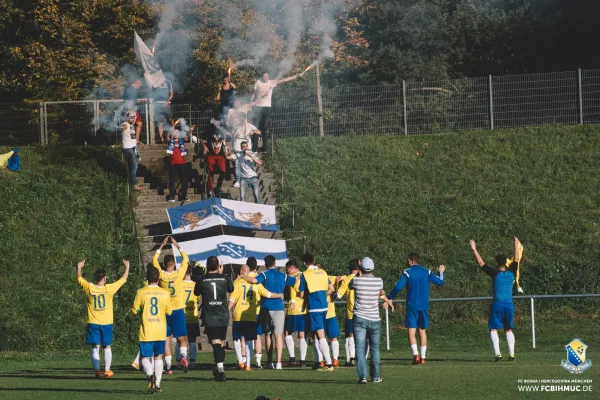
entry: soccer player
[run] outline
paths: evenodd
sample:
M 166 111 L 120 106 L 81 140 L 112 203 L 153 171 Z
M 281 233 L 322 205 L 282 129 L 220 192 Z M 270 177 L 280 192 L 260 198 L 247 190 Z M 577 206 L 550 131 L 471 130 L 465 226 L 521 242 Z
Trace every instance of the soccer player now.
M 354 301 L 354 291 L 348 287 L 351 280 L 355 277 L 360 275 L 359 269 L 360 267 L 360 259 L 352 259 L 349 264 L 349 270 L 350 274 L 340 279 L 337 291 L 337 298 L 341 300 L 345 294 L 346 298 L 346 311 L 345 334 L 346 339 L 345 344 L 346 362 L 343 366 L 350 367 L 354 366 L 356 357 L 355 352 L 355 346 L 353 334 L 353 325 L 352 321 L 353 317 Z
M 213 374 L 217 382 L 226 382 L 224 370 L 225 351 L 222 345 L 226 338 L 227 330 L 229 323 L 229 314 L 227 294 L 233 292 L 233 284 L 229 276 L 223 274 L 223 267 L 216 256 L 209 256 L 206 263 L 207 269 L 207 273 L 197 280 L 194 291 L 194 295 L 202 297 L 201 308 L 202 306 L 202 313 L 201 317 L 205 328 L 205 332 L 212 346 L 216 367 Z
M 242 265 L 240 272 L 240 276 L 234 283 L 234 289 L 229 299 L 229 309 L 233 309 L 233 324 L 232 328 L 233 332 L 234 346 L 240 369 L 251 370 L 251 357 L 253 350 L 253 342 L 257 336 L 257 329 L 256 310 L 260 301 L 261 297 L 274 298 L 283 298 L 283 294 L 272 294 L 265 289 L 262 285 L 256 285 L 246 282 L 243 278 L 249 276 L 250 268 L 246 265 Z M 242 355 L 242 349 L 245 349 L 246 358 Z
M 180 346 L 181 361 L 184 373 L 188 373 L 187 349 L 188 349 L 186 320 L 185 311 L 186 299 L 184 295 L 183 283 L 188 267 L 188 256 L 174 238 L 167 236 L 164 240 L 152 259 L 152 264 L 160 275 L 160 286 L 170 291 L 172 312 L 167 318 L 167 336 L 176 338 Z M 162 249 L 167 243 L 170 238 L 173 246 L 177 247 L 183 258 L 180 268 L 176 270 L 176 264 L 174 256 L 167 254 L 164 258 L 165 271 L 162 270 L 158 260 L 161 253 Z M 165 353 L 166 375 L 172 374 L 171 364 L 172 360 L 170 341 L 168 341 Z
M 259 314 L 260 316 L 260 302 L 256 309 L 257 333 L 256 339 L 254 345 L 256 364 L 256 368 L 262 369 L 261 358 L 262 360 L 262 344 L 261 335 L 263 334 L 262 330 L 262 326 L 260 323 Z M 257 261 L 255 257 L 252 256 L 247 259 L 246 265 L 248 265 L 250 271 L 248 276 L 254 278 L 258 276 L 257 268 L 258 269 Z
M 192 267 L 188 267 L 183 283 L 183 288 L 185 300 L 185 309 L 187 337 L 189 345 L 189 355 L 188 368 L 192 368 L 195 362 L 197 353 L 197 347 L 196 340 L 200 333 L 198 317 L 198 302 L 200 301 L 200 297 L 193 294 L 195 286 L 195 281 L 191 279 L 195 269 L 202 270 L 202 268 L 198 268 L 200 262 L 195 262 Z M 178 358 L 178 366 L 181 361 L 181 355 Z M 177 347 L 180 351 L 180 346 L 178 342 Z M 181 354 L 181 352 L 176 350 L 176 353 Z
M 299 340 L 300 350 L 300 358 L 299 367 L 306 367 L 306 357 L 308 346 L 305 335 L 306 331 L 306 323 L 307 313 L 304 304 L 304 299 L 300 298 L 298 289 L 300 282 L 300 272 L 297 263 L 291 260 L 286 263 L 286 271 L 288 276 L 292 276 L 296 278 L 296 282 L 293 287 L 288 287 L 288 308 L 285 323 L 285 342 L 289 355 L 289 361 L 282 366 L 293 366 L 296 361 L 295 356 L 294 340 L 292 334 L 297 332 Z M 293 303 L 295 305 L 290 308 L 289 305 Z
M 90 283 L 82 277 L 82 270 L 85 264 L 85 259 L 77 264 L 77 281 L 82 287 L 88 298 L 88 315 L 86 343 L 92 346 L 91 358 L 96 378 L 102 377 L 100 370 L 100 356 L 99 349 L 101 344 L 104 350 L 105 366 L 104 377 L 109 378 L 115 374 L 110 370 L 112 359 L 112 351 L 111 346 L 113 334 L 113 297 L 122 285 L 126 283 L 129 272 L 129 261 L 123 260 L 125 266 L 125 270 L 121 278 L 117 281 L 111 284 L 106 284 L 106 274 L 104 269 L 95 270 L 94 277 L 95 284 Z
M 275 344 L 277 359 L 275 369 L 282 369 L 283 333 L 284 333 L 285 315 L 282 297 L 274 298 L 276 297 L 266 298 L 261 298 L 261 307 L 259 317 L 262 328 L 265 338 L 267 349 L 268 363 L 267 368 L 272 369 L 273 367 L 272 359 L 273 347 L 273 339 L 271 335 L 275 334 Z M 241 277 L 249 283 L 256 284 L 261 284 L 270 292 L 276 294 L 283 294 L 287 286 L 294 286 L 296 279 L 279 271 L 276 266 L 276 260 L 274 256 L 268 255 L 264 259 L 267 270 L 260 273 L 255 279 L 249 276 Z
M 426 330 L 429 325 L 429 305 L 430 283 L 440 286 L 444 284 L 444 277 L 445 265 L 440 265 L 438 269 L 440 276 L 436 276 L 432 271 L 425 268 L 420 265 L 420 258 L 418 253 L 409 253 L 407 261 L 409 268 L 405 270 L 393 289 L 387 296 L 390 300 L 395 298 L 405 286 L 407 289 L 407 300 L 405 326 L 408 330 L 409 343 L 413 352 L 413 365 L 421 364 L 425 364 L 427 345 L 427 339 Z M 420 358 L 417 346 L 416 333 L 416 328 L 419 328 L 421 357 Z M 387 309 L 387 302 L 383 307 Z
M 147 286 L 138 290 L 131 311 L 135 315 L 141 314 L 141 323 L 139 332 L 141 363 L 144 371 L 148 379 L 148 393 L 162 392 L 160 387 L 163 370 L 163 364 L 162 355 L 165 351 L 167 335 L 167 317 L 172 311 L 171 307 L 170 292 L 158 286 L 159 278 L 159 272 L 153 268 L 147 268 L 146 278 L 148 282 Z
M 335 292 L 331 296 L 327 295 L 327 304 L 328 308 L 326 316 L 326 322 L 325 331 L 326 337 L 330 339 L 332 352 L 332 363 L 333 367 L 339 367 L 339 343 L 338 338 L 340 335 L 340 329 L 336 314 L 335 305 L 331 298 L 335 296 Z M 335 276 L 328 276 L 329 284 L 333 286 L 335 291 L 341 277 Z M 322 264 L 317 264 L 318 268 L 325 270 Z
M 495 361 L 499 361 L 503 358 L 500 351 L 498 329 L 504 329 L 509 351 L 509 361 L 515 361 L 515 339 L 513 329 L 514 305 L 512 295 L 512 290 L 520 257 L 520 242 L 516 236 L 514 239 L 514 258 L 507 270 L 507 256 L 503 254 L 497 254 L 496 259 L 497 270 L 487 266 L 479 254 L 474 240 L 469 241 L 471 248 L 482 271 L 489 275 L 492 279 L 493 295 L 493 301 L 490 310 L 488 321 L 488 326 L 490 334 L 490 343 L 494 352 Z
M 302 260 L 307 269 L 302 273 L 299 288 L 301 298 L 306 298 L 308 302 L 308 311 L 310 318 L 310 328 L 314 335 L 315 341 L 318 341 L 318 346 L 322 354 L 326 365 L 318 369 L 318 371 L 333 371 L 332 362 L 328 343 L 325 334 L 326 318 L 328 309 L 327 300 L 327 296 L 331 295 L 334 291 L 334 287 L 330 283 L 326 272 L 320 269 L 314 265 L 314 255 L 307 253 L 303 255 Z

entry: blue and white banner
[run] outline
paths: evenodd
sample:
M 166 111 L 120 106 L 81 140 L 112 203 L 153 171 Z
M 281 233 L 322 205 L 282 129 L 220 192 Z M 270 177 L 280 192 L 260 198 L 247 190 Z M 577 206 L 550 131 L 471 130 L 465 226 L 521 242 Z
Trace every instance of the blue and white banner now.
M 165 78 L 163 73 L 153 54 L 140 37 L 134 31 L 134 51 L 142 65 L 144 70 L 144 77 L 148 86 L 152 88 L 156 88 L 164 84 Z
M 275 206 L 223 199 L 213 198 L 208 200 L 186 204 L 180 207 L 166 209 L 172 233 L 176 234 L 206 229 L 213 226 L 224 225 L 251 230 L 264 231 L 279 231 L 276 219 Z
M 264 258 L 268 255 L 273 255 L 276 259 L 276 265 L 283 268 L 288 260 L 288 258 L 285 240 L 263 239 L 248 237 L 242 237 L 226 235 L 212 237 L 188 241 L 179 243 L 182 248 L 188 255 L 190 260 L 195 260 L 200 262 L 204 267 L 209 256 L 216 256 L 219 260 L 221 264 L 245 264 L 248 257 L 255 257 L 259 266 L 264 266 Z M 180 253 L 174 248 L 174 253 L 178 267 L 182 260 Z

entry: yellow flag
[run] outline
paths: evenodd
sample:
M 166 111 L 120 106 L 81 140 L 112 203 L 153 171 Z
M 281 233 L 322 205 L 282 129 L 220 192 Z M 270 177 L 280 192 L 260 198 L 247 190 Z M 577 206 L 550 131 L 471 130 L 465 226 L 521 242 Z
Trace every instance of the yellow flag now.
M 519 241 L 519 262 L 518 262 L 516 275 L 515 282 L 518 290 L 521 294 L 523 291 L 519 283 L 520 275 L 520 261 L 521 261 L 524 248 L 522 244 Z M 506 266 L 509 267 L 513 260 L 513 258 L 508 258 L 507 261 Z

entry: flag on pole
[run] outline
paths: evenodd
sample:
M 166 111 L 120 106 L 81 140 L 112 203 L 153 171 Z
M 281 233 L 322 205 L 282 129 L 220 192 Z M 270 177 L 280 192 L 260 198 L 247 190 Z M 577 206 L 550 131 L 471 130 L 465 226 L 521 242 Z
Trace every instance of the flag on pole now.
M 225 225 L 245 229 L 261 231 L 278 231 L 279 228 L 277 224 L 275 206 L 215 198 L 203 201 L 195 202 L 178 207 L 166 209 L 173 234 L 177 234 L 182 233 L 206 229 L 214 226 Z
M 156 88 L 163 84 L 165 80 L 164 74 L 163 73 L 153 54 L 136 32 L 134 32 L 134 50 L 144 69 L 144 77 L 148 86 L 152 88 Z
M 285 240 L 266 239 L 262 239 L 250 237 L 241 237 L 229 235 L 223 235 L 188 241 L 179 243 L 182 248 L 188 255 L 190 260 L 197 260 L 202 266 L 206 266 L 207 257 L 216 256 L 219 260 L 221 264 L 245 264 L 248 257 L 252 256 L 256 258 L 259 266 L 264 266 L 264 258 L 268 255 L 275 256 L 277 267 L 284 267 L 288 259 L 286 244 Z M 178 267 L 182 261 L 182 257 L 177 248 L 173 249 Z

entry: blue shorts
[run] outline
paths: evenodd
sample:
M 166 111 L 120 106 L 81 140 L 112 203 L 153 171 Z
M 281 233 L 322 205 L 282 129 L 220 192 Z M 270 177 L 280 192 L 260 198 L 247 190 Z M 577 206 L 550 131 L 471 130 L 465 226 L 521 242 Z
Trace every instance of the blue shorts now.
M 106 347 L 111 345 L 112 341 L 113 333 L 113 324 L 106 325 L 92 324 L 87 323 L 87 327 L 86 344 L 91 345 L 102 345 L 102 347 Z
M 513 323 L 514 315 L 514 304 L 511 302 L 499 302 L 497 301 L 492 303 L 490 310 L 488 321 L 488 328 L 497 330 L 498 329 L 510 330 L 514 329 Z
M 316 331 L 321 329 L 325 329 L 326 325 L 326 319 L 327 311 L 323 311 L 321 312 L 309 312 L 310 324 L 310 330 L 312 331 Z
M 256 340 L 257 334 L 257 325 L 260 325 L 256 322 L 248 321 L 234 321 L 232 324 L 232 334 L 234 340 L 238 340 L 243 337 L 246 341 Z
M 262 327 L 262 326 L 259 322 L 259 318 L 257 314 L 257 327 L 256 332 L 257 336 L 259 336 L 263 334 Z
M 285 321 L 285 331 L 289 334 L 296 332 L 306 332 L 306 314 L 301 315 L 287 315 Z
M 139 349 L 140 353 L 140 357 L 144 358 L 145 357 L 156 357 L 165 353 L 166 340 L 162 340 L 162 341 L 140 342 Z
M 345 336 L 350 336 L 348 335 L 353 334 L 353 323 L 352 319 L 348 318 L 347 317 L 345 324 Z
M 340 330 L 338 321 L 336 317 L 331 317 L 333 318 L 326 319 L 326 326 L 325 331 L 326 335 L 329 339 L 336 338 L 340 336 Z
M 176 338 L 183 336 L 187 336 L 187 323 L 185 313 L 185 309 L 181 309 L 173 310 L 171 315 L 167 315 L 167 337 L 172 336 Z
M 424 329 L 428 328 L 429 324 L 428 310 L 411 311 L 407 310 L 406 313 L 405 328 L 417 328 Z

